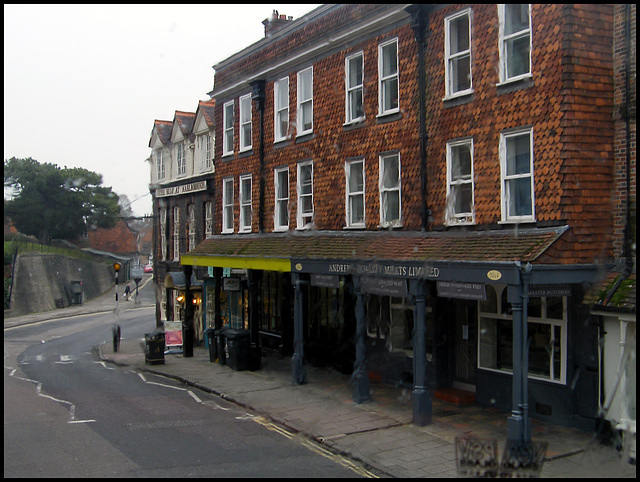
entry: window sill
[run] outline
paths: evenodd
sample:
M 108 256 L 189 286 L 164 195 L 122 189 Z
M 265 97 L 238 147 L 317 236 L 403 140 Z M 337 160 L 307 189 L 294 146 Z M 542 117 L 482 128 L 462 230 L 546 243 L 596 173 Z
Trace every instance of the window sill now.
M 470 96 L 474 93 L 474 89 L 469 89 L 467 90 L 458 92 L 451 94 L 447 94 L 443 99 L 442 98 L 443 102 L 458 100 L 458 99 Z
M 381 230 L 386 229 L 399 229 L 403 227 L 402 222 L 403 221 L 398 220 L 396 221 L 386 223 L 382 223 L 377 226 L 377 228 Z
M 516 78 L 503 81 L 496 84 L 497 92 L 498 95 L 505 94 L 522 89 L 528 88 L 534 86 L 534 82 L 532 74 L 528 74 Z
M 343 130 L 346 132 L 364 127 L 365 125 L 365 118 L 363 117 L 352 121 L 346 122 L 343 125 Z
M 289 227 L 287 226 L 283 227 L 280 227 L 274 228 L 273 232 L 276 233 L 288 232 L 289 231 Z
M 357 225 L 345 226 L 344 225 L 343 230 L 351 230 L 355 231 L 360 230 L 366 230 L 366 225 L 364 224 L 360 225 Z
M 297 144 L 312 140 L 315 138 L 314 132 L 310 132 L 304 133 L 296 137 L 295 144 Z
M 377 115 L 376 120 L 378 124 L 379 124 L 396 121 L 401 119 L 402 118 L 402 114 L 399 109 L 390 112 L 379 114 Z

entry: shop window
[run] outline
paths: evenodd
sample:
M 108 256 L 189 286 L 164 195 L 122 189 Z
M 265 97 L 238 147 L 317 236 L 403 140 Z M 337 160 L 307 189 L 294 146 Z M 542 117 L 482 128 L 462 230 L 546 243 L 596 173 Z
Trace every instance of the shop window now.
M 266 332 L 281 333 L 281 307 L 280 300 L 283 295 L 281 292 L 281 279 L 278 273 L 264 271 L 261 286 L 262 291 L 261 295 L 262 307 L 260 330 Z
M 529 377 L 553 381 L 566 384 L 566 367 L 567 301 L 566 297 L 531 298 L 527 306 L 527 334 L 529 346 Z M 479 332 L 478 336 L 479 348 L 479 368 L 512 373 L 513 367 L 513 316 L 511 307 L 507 302 L 507 286 L 487 286 L 487 300 L 478 303 L 479 317 Z M 495 302 L 499 297 L 502 301 L 499 305 Z
M 368 336 L 378 339 L 382 339 L 386 340 L 386 347 L 388 351 L 395 352 L 402 352 L 409 356 L 413 356 L 413 306 L 405 302 L 404 298 L 371 295 L 368 300 L 367 307 L 367 332 Z

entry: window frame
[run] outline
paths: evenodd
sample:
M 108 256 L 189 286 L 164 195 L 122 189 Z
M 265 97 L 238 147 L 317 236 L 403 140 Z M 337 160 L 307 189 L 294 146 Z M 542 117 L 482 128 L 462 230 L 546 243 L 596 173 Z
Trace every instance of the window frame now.
M 526 127 L 501 132 L 499 149 L 501 173 L 501 199 L 502 223 L 512 223 L 535 222 L 535 188 L 534 165 L 534 140 L 532 127 Z M 513 138 L 527 136 L 529 137 L 529 172 L 525 173 L 507 174 L 508 168 L 508 154 L 507 149 L 509 140 Z M 530 178 L 530 194 L 531 214 L 527 215 L 512 215 L 510 212 L 511 190 L 512 181 Z
M 160 226 L 159 226 L 161 246 L 161 261 L 167 261 L 167 250 L 168 246 L 167 231 L 167 208 L 160 208 L 159 211 Z
M 378 44 L 378 111 L 378 117 L 400 112 L 400 103 L 399 94 L 400 90 L 399 81 L 399 45 L 398 36 Z M 396 72 L 385 77 L 383 74 L 384 70 L 384 60 L 383 49 L 391 44 L 395 44 Z M 386 110 L 384 105 L 386 97 L 384 87 L 385 83 L 389 82 L 393 82 L 394 78 L 396 81 L 396 92 L 397 106 Z
M 195 208 L 195 204 L 190 204 L 187 206 L 188 222 L 188 251 L 190 251 L 196 247 L 196 239 Z
M 314 116 L 313 109 L 313 65 L 307 68 L 302 70 L 297 73 L 297 137 L 313 133 Z M 311 72 L 310 81 L 310 97 L 305 99 L 301 99 L 301 76 L 307 72 Z M 303 129 L 304 125 L 303 106 L 310 103 L 311 117 L 311 127 L 305 130 Z
M 252 228 L 252 174 L 246 174 L 239 177 L 239 193 L 240 215 L 240 220 L 239 233 L 244 233 L 251 232 Z M 249 198 L 247 203 L 245 199 L 244 199 L 246 192 L 247 194 L 245 184 L 247 180 L 249 184 L 248 189 Z M 248 207 L 249 212 L 248 219 L 245 211 Z
M 365 157 L 361 158 L 348 160 L 345 163 L 345 193 L 346 197 L 345 201 L 346 221 L 346 227 L 360 229 L 366 227 L 366 198 L 365 194 L 366 190 L 366 182 Z M 352 173 L 351 168 L 357 164 L 361 164 L 362 180 L 362 191 L 351 191 L 351 184 L 350 182 Z M 353 218 L 352 199 L 357 196 L 362 196 L 362 222 L 353 222 Z
M 449 99 L 473 93 L 472 62 L 472 11 L 470 7 L 461 11 L 448 16 L 444 19 L 445 25 L 445 50 L 444 54 L 445 70 L 445 99 Z M 465 16 L 467 17 L 468 23 L 468 40 L 469 42 L 468 49 L 462 51 L 451 53 L 451 37 L 452 35 L 451 28 L 454 22 Z M 453 65 L 457 60 L 468 56 L 469 60 L 469 88 L 454 92 L 453 85 L 455 78 L 453 74 Z
M 174 206 L 173 227 L 173 261 L 179 261 L 180 257 L 180 206 Z
M 235 103 L 233 99 L 223 104 L 223 156 L 232 155 L 234 152 L 234 125 Z M 228 111 L 230 107 L 232 111 Z
M 297 166 L 297 230 L 308 229 L 312 226 L 314 218 L 314 176 L 313 161 L 311 160 L 299 162 Z M 302 176 L 302 169 L 310 166 L 311 174 L 311 193 L 302 193 L 303 186 L 301 182 Z M 311 212 L 302 212 L 302 197 L 309 197 L 311 200 Z M 310 217 L 310 220 L 306 221 L 305 220 Z
M 365 119 L 364 104 L 364 54 L 362 50 L 346 57 L 345 60 L 345 124 L 349 124 L 363 121 Z M 362 58 L 360 63 L 361 67 L 362 78 L 360 83 L 350 87 L 351 69 L 351 61 L 357 59 L 358 57 Z M 360 91 L 362 112 L 362 115 L 356 117 L 352 117 L 352 110 L 353 106 L 351 94 L 359 90 Z
M 239 128 L 240 132 L 239 147 L 239 152 L 244 152 L 252 149 L 252 108 L 251 93 L 239 97 L 239 109 L 240 123 Z M 248 127 L 248 133 L 245 132 L 247 125 Z
M 213 237 L 213 204 L 210 200 L 205 203 L 205 238 Z
M 531 54 L 532 48 L 532 25 L 531 4 L 526 4 L 528 8 L 528 28 L 526 28 L 510 34 L 505 34 L 506 16 L 505 4 L 498 4 L 499 32 L 499 81 L 498 85 L 513 82 L 532 77 L 532 58 Z M 509 62 L 510 56 L 508 52 L 508 43 L 516 39 L 525 37 L 527 35 L 529 40 L 528 51 L 528 56 L 529 66 L 527 72 L 510 77 L 508 74 L 509 68 Z
M 156 171 L 157 179 L 160 180 L 165 179 L 166 173 L 165 167 L 164 152 L 163 148 L 156 150 Z
M 391 152 L 380 154 L 379 159 L 379 182 L 380 204 L 380 228 L 393 228 L 402 226 L 402 205 L 401 172 L 401 161 L 400 152 Z M 386 167 L 385 160 L 392 157 L 397 157 L 398 173 L 398 178 L 397 185 L 393 187 L 384 187 L 384 178 L 386 171 Z M 398 191 L 398 218 L 391 220 L 386 219 L 385 209 L 386 205 L 385 199 L 390 192 L 395 192 Z
M 229 234 L 234 233 L 234 178 L 232 177 L 227 177 L 222 180 L 223 183 L 222 188 L 222 227 L 221 234 Z M 230 182 L 231 187 L 230 200 L 227 187 Z
M 200 168 L 201 172 L 209 171 L 212 167 L 213 153 L 213 146 L 212 137 L 213 137 L 211 132 L 206 132 L 201 134 L 197 135 L 197 143 L 199 155 L 201 162 L 201 166 Z
M 289 113 L 290 101 L 289 80 L 289 76 L 274 81 L 274 143 L 283 141 L 288 139 L 289 135 L 290 118 Z M 286 81 L 286 107 L 280 107 L 279 105 L 281 100 L 279 86 Z M 280 132 L 280 114 L 284 113 L 286 110 L 286 128 L 284 132 Z
M 186 141 L 183 141 L 176 144 L 176 157 L 177 167 L 176 176 L 181 177 L 186 175 L 186 147 L 185 145 Z
M 475 224 L 475 194 L 474 171 L 474 146 L 472 138 L 447 141 L 446 150 L 447 174 L 447 198 L 446 221 L 446 225 L 468 225 Z M 462 146 L 468 146 L 470 154 L 470 174 L 468 179 L 452 180 L 453 171 L 454 149 Z M 461 186 L 465 184 L 471 184 L 471 210 L 467 212 L 456 213 L 455 209 L 455 201 L 451 197 L 453 186 Z
M 567 349 L 568 327 L 568 296 L 558 296 L 556 297 L 543 297 L 529 298 L 529 303 L 536 299 L 540 299 L 540 316 L 527 315 L 527 325 L 530 329 L 534 325 L 550 326 L 550 342 L 557 342 L 560 353 L 560 374 L 555 374 L 555 354 L 553 349 L 549 351 L 549 377 L 536 373 L 531 372 L 531 360 L 529 361 L 528 374 L 528 379 L 534 379 L 561 385 L 567 385 Z M 483 310 L 483 302 L 478 302 L 477 307 L 478 313 L 477 368 L 496 373 L 504 373 L 513 374 L 513 368 L 497 368 L 489 366 L 486 362 L 487 354 L 482 351 L 495 346 L 496 352 L 499 348 L 497 344 L 500 340 L 496 337 L 491 336 L 491 330 L 487 328 L 487 322 L 506 322 L 511 324 L 513 331 L 513 313 L 504 311 L 503 299 L 509 286 L 503 285 L 487 285 L 487 290 L 493 289 L 496 295 L 496 311 Z M 548 307 L 550 298 L 562 299 L 562 319 L 549 317 Z M 489 333 L 489 337 L 495 344 L 488 344 L 482 337 L 484 333 Z M 507 339 L 511 344 L 511 350 L 513 350 L 512 332 Z M 559 341 L 555 335 L 556 328 L 560 329 Z M 533 345 L 535 342 L 527 335 L 528 343 Z
M 288 165 L 284 167 L 279 167 L 274 169 L 274 232 L 283 231 L 288 231 L 289 227 L 289 208 L 290 194 L 289 171 Z M 287 196 L 283 197 L 279 195 L 280 187 L 279 174 L 285 172 L 286 172 L 287 192 Z M 280 219 L 281 203 L 286 203 L 287 209 L 287 213 L 286 220 Z

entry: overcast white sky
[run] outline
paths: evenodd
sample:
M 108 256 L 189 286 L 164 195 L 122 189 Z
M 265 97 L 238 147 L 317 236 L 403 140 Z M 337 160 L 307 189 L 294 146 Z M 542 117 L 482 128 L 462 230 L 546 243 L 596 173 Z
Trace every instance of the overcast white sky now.
M 112 187 L 114 193 L 127 194 L 135 215 L 151 214 L 151 198 L 148 192 L 149 178 L 149 139 L 155 118 L 172 121 L 176 110 L 195 112 L 199 100 L 207 100 L 214 83 L 213 65 L 265 37 L 263 20 L 271 16 L 273 10 L 296 19 L 316 8 L 319 4 L 193 5 L 5 5 L 4 10 L 4 159 L 32 157 L 41 163 L 49 162 L 62 167 L 83 167 L 103 175 L 104 185 Z

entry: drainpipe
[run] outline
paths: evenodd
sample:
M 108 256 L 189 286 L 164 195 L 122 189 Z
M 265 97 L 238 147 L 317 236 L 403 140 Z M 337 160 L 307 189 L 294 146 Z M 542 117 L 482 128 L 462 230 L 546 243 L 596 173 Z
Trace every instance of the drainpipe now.
M 405 9 L 412 17 L 411 27 L 413 28 L 418 50 L 418 74 L 419 96 L 419 128 L 420 150 L 420 168 L 421 190 L 421 227 L 422 231 L 427 231 L 430 211 L 428 207 L 427 151 L 428 136 L 426 130 L 426 95 L 425 90 L 426 76 L 424 56 L 424 46 L 426 35 L 428 15 L 428 7 L 421 4 L 414 4 Z
M 255 101 L 259 114 L 259 173 L 260 177 L 259 182 L 259 198 L 258 217 L 259 233 L 264 233 L 264 211 L 265 189 L 265 165 L 264 142 L 264 111 L 265 89 L 265 80 L 256 80 L 249 83 L 252 88 L 252 100 Z

